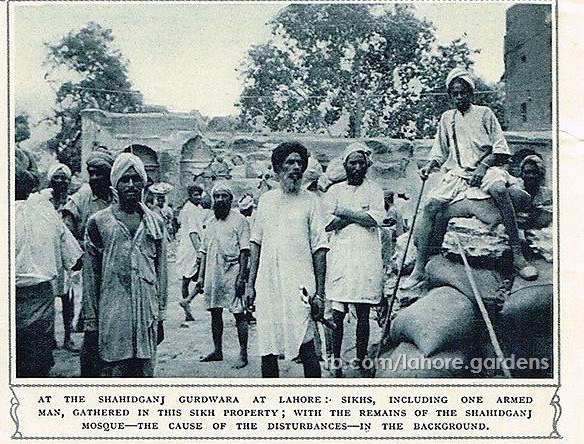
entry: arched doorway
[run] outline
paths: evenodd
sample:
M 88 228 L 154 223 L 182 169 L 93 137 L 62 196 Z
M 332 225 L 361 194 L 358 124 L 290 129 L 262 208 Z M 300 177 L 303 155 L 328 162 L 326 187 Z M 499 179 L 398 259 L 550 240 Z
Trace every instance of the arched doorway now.
M 155 183 L 160 181 L 160 165 L 158 159 L 157 153 L 151 148 L 147 146 L 138 144 L 133 144 L 126 148 L 123 152 L 129 152 L 137 156 L 141 159 L 144 164 L 145 169 L 148 176 L 151 180 Z
M 183 145 L 181 152 L 180 168 L 181 180 L 181 185 L 188 186 L 192 184 L 194 179 L 201 178 L 204 173 L 209 167 L 215 157 L 215 153 L 205 142 L 201 136 L 197 136 L 190 139 Z

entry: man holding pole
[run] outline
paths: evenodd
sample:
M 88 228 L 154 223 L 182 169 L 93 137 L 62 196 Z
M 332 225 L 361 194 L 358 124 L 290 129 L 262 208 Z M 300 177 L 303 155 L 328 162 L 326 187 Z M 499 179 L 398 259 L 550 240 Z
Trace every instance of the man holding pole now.
M 516 216 L 508 190 L 516 181 L 507 171 L 499 167 L 507 162 L 511 154 L 498 120 L 490 108 L 472 104 L 475 85 L 470 74 L 461 68 L 454 68 L 446 78 L 446 87 L 457 108 L 442 113 L 434 144 L 430 152 L 430 160 L 420 171 L 421 180 L 426 180 L 435 167 L 441 167 L 444 175 L 440 182 L 430 193 L 424 206 L 416 236 L 417 255 L 415 267 L 410 276 L 401 285 L 401 289 L 413 289 L 425 280 L 425 266 L 429 257 L 429 241 L 437 215 L 450 204 L 461 198 L 481 199 L 492 197 L 500 211 L 513 253 L 513 266 L 521 277 L 527 280 L 537 279 L 538 275 L 537 269 L 527 263 L 522 254 Z

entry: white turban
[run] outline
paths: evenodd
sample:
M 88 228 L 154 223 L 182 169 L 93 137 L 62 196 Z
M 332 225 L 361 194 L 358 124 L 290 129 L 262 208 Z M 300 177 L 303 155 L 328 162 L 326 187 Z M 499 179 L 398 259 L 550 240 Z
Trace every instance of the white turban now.
M 212 196 L 213 197 L 216 192 L 224 191 L 230 194 L 233 199 L 234 195 L 234 194 L 232 189 L 229 183 L 225 181 L 221 181 L 221 182 L 216 183 L 212 189 L 211 197 Z
M 473 90 L 473 92 L 475 88 L 475 84 L 470 73 L 462 68 L 458 67 L 451 70 L 447 77 L 445 82 L 447 91 L 449 88 L 451 83 L 456 79 L 461 79 L 468 83 Z
M 52 164 L 48 167 L 47 174 L 48 179 L 51 180 L 56 173 L 60 171 L 64 172 L 69 179 L 70 179 L 72 175 L 71 171 L 69 167 L 61 163 L 56 162 Z
M 238 206 L 240 210 L 245 210 L 253 207 L 254 203 L 253 197 L 249 194 L 245 194 L 238 202 Z
M 112 167 L 110 175 L 110 181 L 113 188 L 116 188 L 119 180 L 124 173 L 129 169 L 133 167 L 140 176 L 145 184 L 147 183 L 147 175 L 142 160 L 136 155 L 129 153 L 121 153 L 115 160 Z
M 361 142 L 354 142 L 347 146 L 342 156 L 343 163 L 345 163 L 350 155 L 351 154 L 356 152 L 361 153 L 365 156 L 368 166 L 370 166 L 372 162 L 371 161 L 371 157 L 372 151 L 365 143 Z

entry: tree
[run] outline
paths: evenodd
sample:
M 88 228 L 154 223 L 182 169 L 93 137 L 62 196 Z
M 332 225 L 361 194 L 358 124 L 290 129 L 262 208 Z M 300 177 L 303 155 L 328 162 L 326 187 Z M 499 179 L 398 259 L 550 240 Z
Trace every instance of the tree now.
M 433 134 L 440 113 L 448 107 L 447 96 L 443 86 L 446 75 L 450 69 L 456 66 L 472 67 L 472 51 L 465 42 L 457 40 L 446 46 L 435 45 L 434 27 L 430 22 L 416 17 L 413 5 L 376 6 L 356 4 L 294 4 L 284 8 L 271 23 L 272 37 L 268 42 L 251 48 L 242 64 L 241 73 L 244 80 L 244 89 L 238 104 L 243 122 L 249 125 L 263 124 L 273 131 L 313 131 L 329 127 L 343 115 L 349 115 L 349 137 L 365 136 L 419 137 Z
M 60 127 L 59 133 L 48 143 L 56 152 L 60 161 L 67 164 L 75 171 L 80 171 L 80 153 L 78 141 L 81 129 L 81 118 L 80 111 L 87 108 L 97 108 L 108 111 L 119 112 L 137 112 L 141 110 L 143 99 L 140 93 L 132 90 L 132 84 L 128 77 L 127 67 L 128 62 L 114 45 L 114 38 L 111 31 L 94 22 L 91 22 L 78 31 L 71 31 L 55 44 L 45 43 L 48 52 L 45 64 L 47 71 L 45 77 L 49 82 L 60 85 L 56 89 L 56 106 L 53 119 Z
M 25 112 L 18 114 L 15 118 L 15 141 L 17 145 L 21 142 L 29 139 L 31 135 L 29 123 L 29 115 Z
M 246 128 L 242 127 L 241 120 L 237 116 L 230 115 L 226 116 L 214 116 L 209 119 L 207 126 L 207 131 L 224 132 L 233 132 L 244 129 Z

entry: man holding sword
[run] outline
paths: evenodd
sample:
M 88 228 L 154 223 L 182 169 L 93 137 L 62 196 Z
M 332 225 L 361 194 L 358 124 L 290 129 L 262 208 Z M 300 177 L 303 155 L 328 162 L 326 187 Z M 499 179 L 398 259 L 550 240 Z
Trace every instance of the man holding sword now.
M 286 142 L 277 146 L 272 153 L 272 164 L 280 183 L 280 187 L 265 193 L 260 198 L 251 237 L 250 274 L 247 287 L 248 307 L 256 303 L 257 341 L 261 361 L 262 377 L 269 378 L 279 377 L 278 356 L 283 354 L 289 360 L 299 359 L 303 363 L 305 377 L 321 378 L 321 370 L 314 346 L 314 323 L 311 318 L 321 319 L 324 308 L 327 242 L 322 210 L 316 198 L 301 187 L 303 174 L 308 164 L 308 152 L 304 146 L 296 142 Z M 309 300 L 307 305 L 302 297 L 304 288 Z

